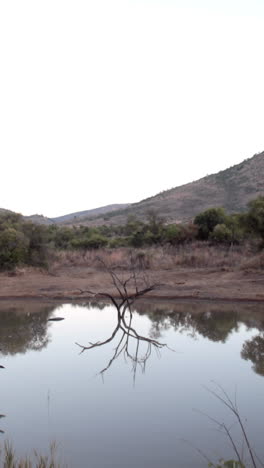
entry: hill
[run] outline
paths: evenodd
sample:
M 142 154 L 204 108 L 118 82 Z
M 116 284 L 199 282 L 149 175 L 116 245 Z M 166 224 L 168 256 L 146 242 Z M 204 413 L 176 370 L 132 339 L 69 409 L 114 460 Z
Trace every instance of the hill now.
M 134 204 L 114 204 L 88 210 L 68 214 L 51 219 L 41 215 L 34 215 L 23 218 L 38 224 L 82 225 L 93 226 L 107 224 L 117 225 L 125 223 L 129 215 L 135 216 L 139 219 L 145 220 L 150 212 L 154 212 L 170 223 L 186 222 L 191 220 L 199 213 L 210 207 L 223 207 L 229 213 L 245 211 L 249 201 L 260 195 L 264 195 L 264 151 L 236 165 L 215 174 L 209 175 L 196 181 L 168 190 Z M 0 212 L 8 212 L 9 210 L 0 209 Z
M 37 214 L 29 216 L 25 216 L 24 219 L 33 223 L 38 224 L 43 224 L 47 225 L 54 224 L 64 224 L 68 225 L 77 224 L 82 224 L 82 220 L 96 216 L 101 216 L 107 213 L 118 210 L 127 208 L 130 204 L 113 204 L 93 209 L 77 212 L 72 213 L 57 217 L 53 218 L 48 218 L 42 215 Z
M 149 212 L 154 212 L 165 218 L 167 222 L 184 222 L 189 221 L 194 218 L 196 214 L 210 207 L 223 207 L 228 213 L 239 212 L 243 212 L 247 207 L 248 202 L 260 195 L 264 195 L 264 152 L 254 155 L 254 157 L 245 160 L 241 163 L 219 172 L 205 177 L 193 182 L 163 192 L 137 203 L 131 205 L 124 209 L 87 219 L 83 219 L 84 224 L 91 225 L 114 224 L 123 224 L 129 215 L 133 215 L 144 220 Z
M 130 205 L 128 204 L 112 204 L 110 205 L 109 205 L 93 209 L 77 212 L 58 217 L 52 219 L 53 222 L 59 224 L 64 224 L 81 223 L 83 219 L 89 218 L 91 217 L 98 216 L 113 212 L 118 210 L 125 209 Z

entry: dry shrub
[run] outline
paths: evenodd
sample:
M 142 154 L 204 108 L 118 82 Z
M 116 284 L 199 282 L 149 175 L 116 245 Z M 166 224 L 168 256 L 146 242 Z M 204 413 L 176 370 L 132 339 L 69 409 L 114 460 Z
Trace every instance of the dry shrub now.
M 109 268 L 126 270 L 132 267 L 142 270 L 150 269 L 153 270 L 169 270 L 177 267 L 188 268 L 249 268 L 264 269 L 264 253 L 256 255 L 256 252 L 251 247 L 246 245 L 236 246 L 226 246 L 215 245 L 205 242 L 200 242 L 196 241 L 191 243 L 175 247 L 169 246 L 158 246 L 139 249 L 134 249 L 123 247 L 112 249 L 106 249 L 90 250 L 85 252 L 75 251 L 62 251 L 58 253 L 52 265 L 50 270 L 53 271 L 61 267 L 73 267 L 75 266 L 100 269 L 103 269 L 106 264 Z
M 129 260 L 131 256 L 130 250 L 125 248 L 120 248 L 118 249 L 102 249 L 82 251 L 73 250 L 71 251 L 59 251 L 55 259 L 52 264 L 52 269 L 55 269 L 61 267 L 82 266 L 98 268 L 103 268 L 102 262 L 113 269 L 117 267 L 122 268 L 126 268 L 130 265 Z
M 264 253 L 263 251 L 243 261 L 242 262 L 240 268 L 243 270 L 264 270 Z
M 253 255 L 252 254 L 250 248 L 246 246 L 224 246 L 216 245 L 204 242 L 192 242 L 194 243 L 178 248 L 174 255 L 174 265 L 178 266 L 196 268 L 236 268 L 240 266 L 241 262 Z

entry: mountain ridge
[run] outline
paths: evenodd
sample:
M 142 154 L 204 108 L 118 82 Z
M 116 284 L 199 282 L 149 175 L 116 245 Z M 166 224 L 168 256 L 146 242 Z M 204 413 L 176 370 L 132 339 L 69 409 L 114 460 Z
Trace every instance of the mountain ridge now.
M 131 204 L 112 204 L 106 205 L 101 207 L 75 212 L 60 216 L 51 218 L 45 217 L 46 216 L 36 214 L 23 217 L 27 220 L 39 224 L 47 224 L 45 225 L 54 224 L 71 224 L 76 221 L 81 223 L 82 218 L 105 214 L 115 210 L 125 208 Z
M 107 215 L 102 218 L 98 217 L 86 221 L 88 225 L 115 224 L 123 224 L 128 215 L 132 215 L 137 216 L 140 220 L 146 218 L 148 212 L 154 211 L 159 215 L 164 216 L 167 222 L 173 223 L 190 221 L 200 212 L 211 207 L 220 206 L 224 208 L 229 213 L 245 211 L 250 200 L 255 198 L 260 195 L 264 195 L 264 151 L 246 159 L 240 163 L 218 172 L 201 178 L 197 180 L 162 192 L 136 203 L 132 204 L 124 210 L 113 212 Z
M 192 182 L 166 190 L 133 204 L 113 204 L 88 210 L 76 212 L 53 218 L 48 218 L 42 215 L 25 216 L 23 219 L 39 224 L 77 225 L 81 224 L 89 226 L 116 224 L 124 224 L 130 214 L 144 221 L 150 212 L 154 212 L 165 219 L 169 223 L 189 222 L 200 212 L 211 207 L 221 206 L 229 213 L 245 211 L 250 200 L 264 194 L 264 151 L 237 164 L 216 173 L 208 175 Z M 10 210 L 0 209 L 0 212 L 10 212 Z

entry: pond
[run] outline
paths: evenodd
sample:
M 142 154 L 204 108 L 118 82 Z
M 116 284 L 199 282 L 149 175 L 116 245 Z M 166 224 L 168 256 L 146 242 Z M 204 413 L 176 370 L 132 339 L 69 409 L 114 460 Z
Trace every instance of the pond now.
M 116 311 L 112 305 L 100 303 L 67 304 L 63 305 L 35 303 L 0 303 L 0 366 L 0 413 L 5 416 L 0 419 L 0 441 L 11 440 L 18 455 L 30 454 L 34 448 L 45 454 L 52 440 L 57 442 L 59 458 L 70 467 L 83 468 L 140 468 L 205 467 L 209 464 L 204 457 L 214 461 L 234 457 L 228 438 L 219 429 L 218 423 L 224 423 L 231 428 L 234 440 L 240 449 L 243 442 L 239 428 L 230 411 L 211 391 L 223 396 L 221 386 L 232 400 L 236 399 L 239 411 L 254 449 L 264 461 L 263 439 L 264 363 L 264 304 L 183 303 L 152 303 L 144 301 L 134 307 L 132 322 L 133 330 L 143 337 L 150 337 L 154 342 L 139 341 L 130 336 L 127 344 L 127 335 L 118 347 L 123 331 L 118 329 L 112 341 L 84 351 L 76 343 L 87 346 L 110 339 L 117 324 Z M 161 348 L 154 343 L 167 344 Z M 49 321 L 57 317 L 65 320 Z

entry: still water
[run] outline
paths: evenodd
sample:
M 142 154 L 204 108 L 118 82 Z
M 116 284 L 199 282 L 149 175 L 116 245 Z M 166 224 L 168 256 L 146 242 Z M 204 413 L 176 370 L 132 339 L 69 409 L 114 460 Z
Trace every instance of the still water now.
M 228 409 L 204 387 L 222 394 L 215 382 L 222 386 L 232 399 L 237 399 L 237 404 L 253 446 L 260 457 L 264 460 L 263 437 L 264 423 L 263 414 L 264 392 L 264 305 L 221 304 L 153 303 L 143 302 L 134 308 L 132 324 L 136 334 L 155 340 L 154 344 L 125 336 L 118 348 L 123 331 L 117 330 L 113 340 L 80 353 L 81 349 L 76 343 L 87 346 L 91 343 L 106 341 L 112 336 L 117 324 L 116 312 L 112 306 L 103 304 L 62 305 L 44 304 L 0 304 L 0 365 L 5 366 L 0 371 L 0 413 L 6 416 L 0 419 L 0 441 L 11 440 L 18 455 L 30 454 L 34 448 L 47 453 L 50 442 L 57 441 L 59 459 L 70 467 L 83 468 L 173 468 L 206 467 L 208 463 L 199 451 L 212 460 L 234 456 L 227 438 L 207 416 L 231 426 L 234 420 Z M 242 439 L 237 424 L 231 430 L 237 445 L 241 447 Z M 56 317 L 65 318 L 60 321 L 49 321 Z M 155 346 L 156 342 L 167 345 L 162 347 Z

